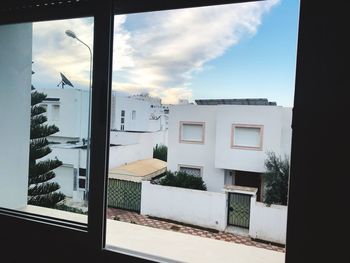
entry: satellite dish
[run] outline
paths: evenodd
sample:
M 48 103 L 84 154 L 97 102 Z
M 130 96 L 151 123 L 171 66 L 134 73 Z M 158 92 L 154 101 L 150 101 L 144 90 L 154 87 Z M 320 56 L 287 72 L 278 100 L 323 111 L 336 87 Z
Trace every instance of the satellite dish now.
M 64 85 L 68 85 L 69 86 L 74 87 L 73 85 L 64 74 L 60 72 L 61 78 L 61 80 L 57 86 L 57 88 L 60 84 L 63 90 L 64 86 Z

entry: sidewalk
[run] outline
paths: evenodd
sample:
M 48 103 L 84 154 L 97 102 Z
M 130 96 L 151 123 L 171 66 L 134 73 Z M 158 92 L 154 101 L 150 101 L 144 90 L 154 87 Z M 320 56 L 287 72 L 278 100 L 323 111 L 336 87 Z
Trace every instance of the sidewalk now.
M 259 242 L 255 241 L 248 237 L 238 235 L 230 233 L 222 232 L 213 230 L 203 229 L 192 226 L 187 226 L 182 224 L 159 219 L 151 218 L 147 216 L 141 215 L 135 212 L 128 211 L 114 208 L 107 208 L 107 218 L 112 219 L 123 222 L 135 224 L 165 230 L 202 237 L 223 241 L 230 242 L 252 246 L 280 252 L 285 252 L 285 248 L 278 246 L 266 243 Z

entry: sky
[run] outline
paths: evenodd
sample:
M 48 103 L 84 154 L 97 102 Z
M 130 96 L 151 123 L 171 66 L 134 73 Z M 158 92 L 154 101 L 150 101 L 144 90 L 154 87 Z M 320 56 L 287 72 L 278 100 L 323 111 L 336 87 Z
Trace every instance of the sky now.
M 186 99 L 190 101 L 197 99 L 266 98 L 283 106 L 293 107 L 299 4 L 299 0 L 268 0 L 258 2 L 183 9 L 116 16 L 114 26 L 113 81 L 112 88 L 123 96 L 144 93 L 161 98 L 163 103 L 177 103 L 179 99 Z M 67 76 L 74 86 L 80 88 L 87 88 L 89 83 L 89 50 L 76 40 L 65 35 L 64 31 L 68 29 L 73 30 L 83 42 L 93 48 L 93 18 L 84 18 L 33 23 L 33 71 L 33 85 L 38 88 L 55 88 L 60 80 L 59 71 Z

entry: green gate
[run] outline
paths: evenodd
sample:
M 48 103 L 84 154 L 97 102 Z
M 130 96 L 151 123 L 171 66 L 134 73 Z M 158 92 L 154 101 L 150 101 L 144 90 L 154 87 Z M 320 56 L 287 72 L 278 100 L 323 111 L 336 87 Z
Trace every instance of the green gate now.
M 108 189 L 107 193 L 108 199 L 108 206 L 118 208 L 130 210 L 140 212 L 141 204 L 141 183 L 139 182 L 126 181 L 117 179 L 110 178 L 108 181 Z
M 228 224 L 245 228 L 249 228 L 250 212 L 250 203 L 251 195 L 235 193 L 229 193 L 228 214 Z

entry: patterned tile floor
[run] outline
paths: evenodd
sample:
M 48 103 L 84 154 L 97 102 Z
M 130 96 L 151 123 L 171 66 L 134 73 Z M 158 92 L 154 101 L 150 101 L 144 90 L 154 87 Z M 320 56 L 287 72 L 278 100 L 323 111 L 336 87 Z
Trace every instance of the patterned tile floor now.
M 285 248 L 268 243 L 255 241 L 248 237 L 233 234 L 214 230 L 202 229 L 198 227 L 190 226 L 179 223 L 161 219 L 146 216 L 138 214 L 139 213 L 113 208 L 108 208 L 107 213 L 107 218 L 136 224 L 146 226 L 188 234 L 209 238 L 230 242 L 244 244 L 249 246 L 253 246 L 281 252 L 285 252 Z

